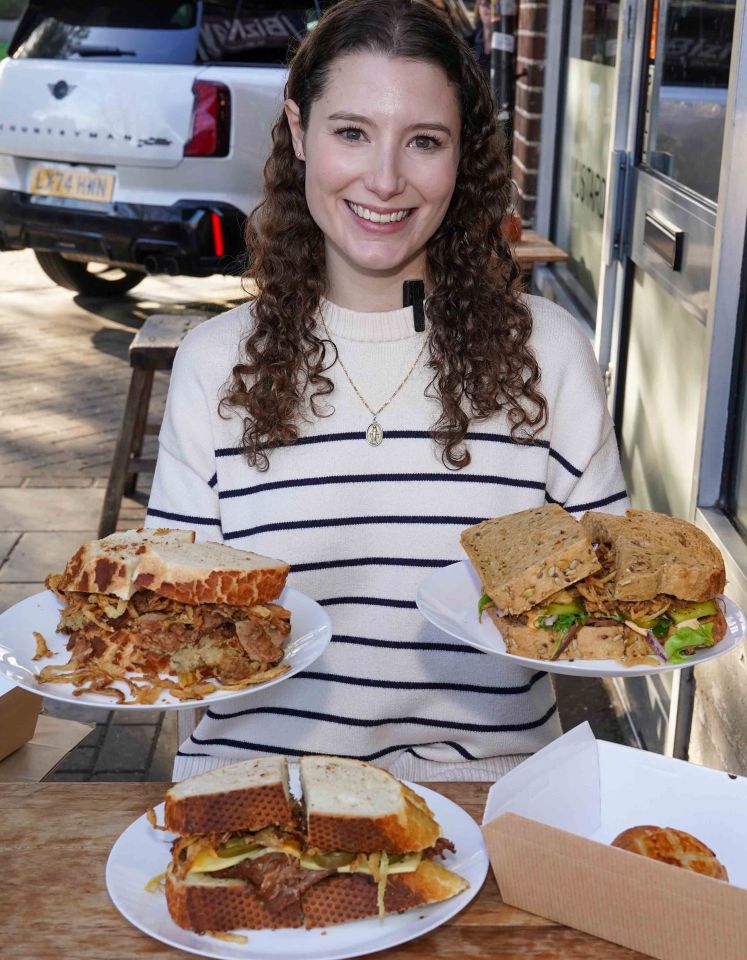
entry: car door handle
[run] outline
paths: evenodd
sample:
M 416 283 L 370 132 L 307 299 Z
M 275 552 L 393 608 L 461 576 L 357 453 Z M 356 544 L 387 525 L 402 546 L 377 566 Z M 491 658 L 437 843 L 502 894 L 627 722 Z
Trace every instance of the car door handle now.
M 643 241 L 644 245 L 649 247 L 661 256 L 671 267 L 675 271 L 680 271 L 682 266 L 685 232 L 653 211 L 647 210 L 645 214 Z

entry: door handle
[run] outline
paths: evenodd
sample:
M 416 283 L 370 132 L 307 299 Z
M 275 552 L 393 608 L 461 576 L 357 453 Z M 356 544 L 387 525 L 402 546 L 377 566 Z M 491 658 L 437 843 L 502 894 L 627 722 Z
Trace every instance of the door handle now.
M 647 210 L 645 214 L 643 240 L 643 244 L 651 248 L 663 258 L 671 267 L 675 271 L 681 271 L 684 246 L 685 232 L 653 211 Z

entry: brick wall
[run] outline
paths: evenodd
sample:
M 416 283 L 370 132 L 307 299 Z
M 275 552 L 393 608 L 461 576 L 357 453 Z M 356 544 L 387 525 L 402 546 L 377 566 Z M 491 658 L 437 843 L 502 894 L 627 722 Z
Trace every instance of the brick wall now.
M 518 190 L 518 210 L 525 226 L 533 225 L 536 204 L 545 56 L 546 32 L 549 0 L 520 0 L 518 7 L 517 36 L 517 74 L 523 74 L 517 82 L 515 103 L 512 175 Z

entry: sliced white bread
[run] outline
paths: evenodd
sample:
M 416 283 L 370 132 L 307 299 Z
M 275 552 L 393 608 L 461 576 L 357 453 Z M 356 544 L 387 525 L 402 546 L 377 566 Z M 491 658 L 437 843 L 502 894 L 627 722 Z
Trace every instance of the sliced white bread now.
M 624 517 L 597 512 L 586 512 L 581 523 L 593 541 L 605 544 L 611 550 L 615 566 L 615 597 L 625 601 L 649 600 L 661 593 L 695 602 L 707 600 L 723 592 L 725 584 L 725 566 L 720 552 L 703 531 L 687 521 L 651 511 L 631 509 Z
M 290 569 L 287 563 L 247 551 L 239 550 L 224 544 L 209 542 L 195 543 L 194 531 L 161 529 L 126 531 L 84 544 L 69 561 L 58 585 L 59 590 L 112 595 L 127 600 L 139 589 L 147 588 L 160 595 L 188 604 L 217 603 L 246 606 L 275 600 L 282 591 Z
M 287 563 L 251 552 L 239 550 L 223 544 L 211 542 L 200 542 L 191 544 L 153 544 L 141 555 L 133 582 L 135 588 L 147 588 L 161 595 L 187 604 L 220 603 L 235 605 L 252 605 L 275 600 L 282 591 L 290 569 Z
M 339 850 L 366 853 L 380 852 L 399 853 L 420 851 L 433 845 L 440 835 L 440 829 L 425 801 L 385 770 L 354 759 L 324 756 L 309 756 L 300 759 L 300 776 L 307 821 L 306 827 L 309 844 L 325 851 Z
M 285 757 L 272 755 L 221 767 L 179 782 L 169 789 L 165 796 L 165 826 L 182 836 L 244 830 L 259 830 L 270 825 L 284 826 L 292 822 L 291 796 L 289 791 L 287 762 Z
M 132 582 L 141 555 L 153 545 L 185 545 L 194 543 L 195 533 L 190 530 L 173 530 L 165 528 L 141 529 L 115 532 L 102 539 L 89 541 L 83 544 L 68 561 L 58 586 L 60 590 L 90 593 L 103 593 L 128 600 L 135 589 Z
M 561 589 L 600 569 L 588 533 L 567 511 L 554 503 L 481 522 L 464 530 L 461 535 L 461 543 L 480 578 L 484 590 L 500 610 L 515 615 L 525 612 Z

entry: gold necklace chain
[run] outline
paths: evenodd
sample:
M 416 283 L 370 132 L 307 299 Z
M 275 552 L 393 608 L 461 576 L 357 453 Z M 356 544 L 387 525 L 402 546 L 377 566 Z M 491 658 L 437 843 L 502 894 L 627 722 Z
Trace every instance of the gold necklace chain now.
M 365 434 L 367 442 L 374 447 L 381 444 L 384 438 L 384 432 L 377 419 L 378 415 L 390 404 L 404 386 L 416 368 L 427 345 L 427 338 L 425 338 L 415 360 L 398 386 L 386 401 L 375 410 L 370 405 L 363 396 L 350 375 L 337 350 L 337 359 L 343 372 L 355 393 L 362 403 L 371 414 L 373 418 L 371 423 L 368 427 Z M 321 320 L 328 339 L 333 342 L 325 321 L 322 315 Z

